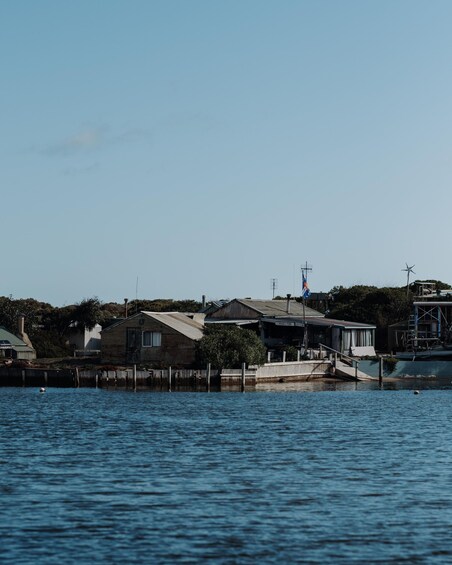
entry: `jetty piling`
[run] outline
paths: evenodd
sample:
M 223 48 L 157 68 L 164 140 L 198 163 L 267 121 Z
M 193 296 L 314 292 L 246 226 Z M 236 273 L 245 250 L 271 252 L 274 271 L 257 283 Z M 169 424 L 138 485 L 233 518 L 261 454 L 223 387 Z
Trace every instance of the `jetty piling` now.
M 380 356 L 379 359 L 379 384 L 381 387 L 383 379 L 383 374 L 384 360 L 382 356 Z

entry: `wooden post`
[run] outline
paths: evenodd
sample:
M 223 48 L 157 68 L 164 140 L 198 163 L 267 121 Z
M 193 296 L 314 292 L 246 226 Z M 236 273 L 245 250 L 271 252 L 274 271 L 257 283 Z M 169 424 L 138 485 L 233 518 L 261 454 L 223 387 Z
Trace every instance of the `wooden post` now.
M 284 349 L 283 354 L 283 363 L 287 362 L 286 361 L 286 352 Z
M 383 375 L 383 366 L 384 362 L 383 357 L 380 356 L 379 359 L 379 383 L 380 387 L 382 385 Z
M 319 347 L 319 358 L 322 359 L 323 357 L 323 349 L 321 344 Z
M 267 353 L 267 363 L 270 363 L 271 361 L 271 353 L 269 350 Z
M 98 388 L 99 378 L 99 371 L 96 371 L 95 382 L 95 387 Z
M 134 390 L 136 390 L 137 382 L 137 373 L 136 364 L 134 364 L 133 367 L 133 384 Z
M 334 355 L 334 366 L 336 369 L 337 365 L 337 352 L 335 352 Z
M 79 370 L 77 366 L 75 369 L 75 384 L 76 388 L 79 388 L 80 384 L 79 375 Z
M 209 363 L 207 364 L 206 381 L 206 389 L 209 393 L 210 389 L 211 369 L 211 363 Z
M 355 363 L 355 377 L 357 381 L 358 379 L 358 361 L 353 362 Z
M 244 363 L 242 363 L 241 378 L 241 389 L 243 393 L 245 391 L 246 379 L 246 364 Z
M 300 362 L 301 358 L 301 351 L 299 350 L 297 350 L 297 362 Z
M 171 386 L 172 372 L 171 365 L 168 369 L 168 391 L 171 391 Z

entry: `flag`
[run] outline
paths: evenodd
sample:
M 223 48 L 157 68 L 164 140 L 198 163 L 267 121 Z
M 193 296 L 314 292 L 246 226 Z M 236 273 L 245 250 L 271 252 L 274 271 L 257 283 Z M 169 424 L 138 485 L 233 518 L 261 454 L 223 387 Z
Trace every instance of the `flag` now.
M 307 298 L 309 297 L 311 293 L 307 282 L 307 279 L 303 273 L 302 275 L 302 290 L 301 294 L 302 298 Z

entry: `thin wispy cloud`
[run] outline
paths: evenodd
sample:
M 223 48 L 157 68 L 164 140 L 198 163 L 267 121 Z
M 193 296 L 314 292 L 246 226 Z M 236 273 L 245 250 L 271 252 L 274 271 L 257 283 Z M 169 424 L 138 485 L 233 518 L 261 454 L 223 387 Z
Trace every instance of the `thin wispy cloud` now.
M 33 150 L 45 155 L 53 157 L 69 157 L 84 154 L 95 153 L 109 146 L 145 142 L 150 142 L 162 132 L 185 130 L 210 130 L 213 125 L 210 117 L 198 114 L 170 114 L 158 120 L 151 128 L 133 127 L 118 128 L 114 131 L 109 126 L 86 126 L 65 138 L 40 147 L 33 146 Z
M 43 153 L 53 156 L 54 155 L 58 155 L 67 156 L 83 152 L 89 152 L 100 148 L 105 144 L 107 137 L 107 127 L 87 127 L 68 137 L 44 148 Z
M 131 143 L 151 138 L 152 136 L 150 130 L 143 128 L 129 128 L 131 129 L 126 129 L 120 132 L 116 135 L 112 137 L 110 141 L 113 143 Z
M 62 174 L 66 176 L 75 176 L 89 174 L 93 173 L 99 170 L 100 166 L 98 162 L 92 164 L 85 167 L 69 167 L 63 170 Z

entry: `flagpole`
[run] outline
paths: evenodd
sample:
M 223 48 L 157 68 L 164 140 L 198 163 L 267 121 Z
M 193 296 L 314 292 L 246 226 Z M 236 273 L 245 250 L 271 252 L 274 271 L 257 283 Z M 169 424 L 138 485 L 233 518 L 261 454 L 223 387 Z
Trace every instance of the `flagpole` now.
M 302 297 L 303 313 L 303 322 L 304 330 L 303 343 L 304 353 L 306 353 L 307 349 L 308 342 L 307 335 L 306 315 L 305 306 L 305 301 L 304 292 Z
M 307 273 L 312 271 L 312 267 L 308 266 L 307 260 L 304 266 L 301 267 L 302 277 L 302 296 L 303 318 L 304 334 L 303 338 L 303 342 L 304 354 L 306 354 L 308 347 L 308 331 L 306 319 L 306 295 L 309 290 L 307 283 Z

